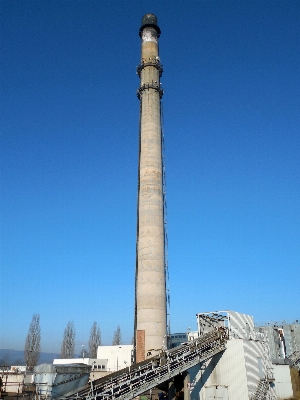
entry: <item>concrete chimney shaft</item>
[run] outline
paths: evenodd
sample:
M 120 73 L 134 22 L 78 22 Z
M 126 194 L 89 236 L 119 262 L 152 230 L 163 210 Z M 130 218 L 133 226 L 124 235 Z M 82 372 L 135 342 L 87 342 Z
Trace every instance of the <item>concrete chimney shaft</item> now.
M 156 17 L 152 14 L 146 14 L 142 20 L 142 26 L 139 33 L 142 41 L 141 50 L 141 63 L 137 69 L 140 79 L 140 86 L 138 90 L 138 96 L 140 100 L 140 139 L 138 200 L 137 245 L 135 325 L 136 362 L 144 360 L 148 351 L 152 351 L 152 355 L 166 343 L 167 324 L 164 238 L 164 227 L 162 165 L 162 147 L 160 102 L 163 92 L 160 85 L 160 77 L 162 73 L 162 68 L 159 57 L 158 40 L 160 33 Z

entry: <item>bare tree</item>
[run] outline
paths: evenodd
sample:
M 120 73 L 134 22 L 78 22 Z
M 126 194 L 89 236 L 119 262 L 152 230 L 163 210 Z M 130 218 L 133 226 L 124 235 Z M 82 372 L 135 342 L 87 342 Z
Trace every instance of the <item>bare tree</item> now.
M 114 333 L 113 342 L 112 340 L 112 345 L 120 345 L 121 343 L 121 335 L 122 337 L 121 332 L 120 325 L 118 325 L 116 331 Z
M 41 337 L 40 328 L 40 315 L 34 313 L 31 321 L 26 339 L 24 351 L 24 356 L 26 365 L 28 370 L 32 371 L 37 364 L 40 354 L 40 341 Z
M 98 346 L 102 345 L 101 344 L 101 333 L 100 328 L 97 324 L 97 322 L 94 322 L 92 326 L 90 331 L 89 348 L 89 356 L 92 358 L 96 358 L 97 356 L 97 352 Z
M 75 338 L 75 330 L 73 321 L 69 321 L 64 331 L 63 341 L 62 344 L 61 349 L 60 358 L 66 358 L 64 359 L 74 358 Z

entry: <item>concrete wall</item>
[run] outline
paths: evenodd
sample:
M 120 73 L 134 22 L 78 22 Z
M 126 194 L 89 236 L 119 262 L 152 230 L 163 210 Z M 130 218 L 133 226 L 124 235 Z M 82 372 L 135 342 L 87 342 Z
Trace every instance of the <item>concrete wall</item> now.
M 287 399 L 291 397 L 293 397 L 293 391 L 290 372 L 290 368 L 289 365 L 273 365 L 273 371 L 275 379 L 275 388 L 276 394 L 278 399 Z
M 203 365 L 197 366 L 189 370 L 191 385 L 191 400 L 207 400 L 211 398 L 237 400 L 247 400 L 253 397 L 257 389 L 259 380 L 270 374 L 271 364 L 265 358 L 263 344 L 259 341 L 252 340 L 250 341 L 238 339 L 233 339 L 228 341 L 226 350 L 223 354 L 214 356 L 210 361 Z M 283 389 L 290 397 L 292 394 L 291 378 L 288 383 L 283 385 L 283 378 L 288 381 L 287 377 L 279 374 L 276 379 L 276 389 L 277 387 L 277 378 L 282 377 L 278 386 L 279 393 L 284 393 Z M 271 385 L 268 392 L 269 398 L 276 398 L 275 388 Z M 262 360 L 259 363 L 258 359 Z
M 232 340 L 228 342 L 226 351 L 221 355 L 216 355 L 205 365 L 197 366 L 189 370 L 190 374 L 190 379 L 192 388 L 191 393 L 191 400 L 207 400 L 211 398 L 210 396 L 218 396 L 215 398 L 235 400 L 249 400 L 248 392 L 243 342 L 242 340 Z

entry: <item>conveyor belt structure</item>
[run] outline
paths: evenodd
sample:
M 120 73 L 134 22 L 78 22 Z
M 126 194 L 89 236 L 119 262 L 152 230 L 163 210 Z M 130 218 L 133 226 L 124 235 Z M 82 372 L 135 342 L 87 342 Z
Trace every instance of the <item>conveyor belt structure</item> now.
M 89 384 L 75 391 L 66 394 L 62 399 L 79 400 L 128 400 L 133 398 L 168 381 L 177 375 L 225 350 L 228 337 L 228 333 L 227 328 L 218 328 L 192 341 L 186 342 L 179 346 L 169 350 L 163 350 L 158 354 L 141 362 L 101 378 L 93 381 Z

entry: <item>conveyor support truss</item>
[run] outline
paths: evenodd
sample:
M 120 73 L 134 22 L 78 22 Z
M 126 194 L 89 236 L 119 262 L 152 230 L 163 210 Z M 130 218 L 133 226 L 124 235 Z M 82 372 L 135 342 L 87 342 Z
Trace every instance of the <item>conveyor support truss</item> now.
M 77 391 L 71 392 L 64 396 L 64 399 L 106 400 L 114 399 L 123 400 L 131 399 L 173 378 L 173 377 L 225 350 L 228 337 L 228 333 L 226 328 L 219 328 L 208 333 L 192 341 L 183 344 L 173 349 L 163 351 L 159 354 L 142 362 L 116 372 L 92 382 L 91 385 L 87 385 Z
M 295 350 L 288 358 L 290 366 L 294 368 L 297 368 L 300 372 L 300 350 Z

